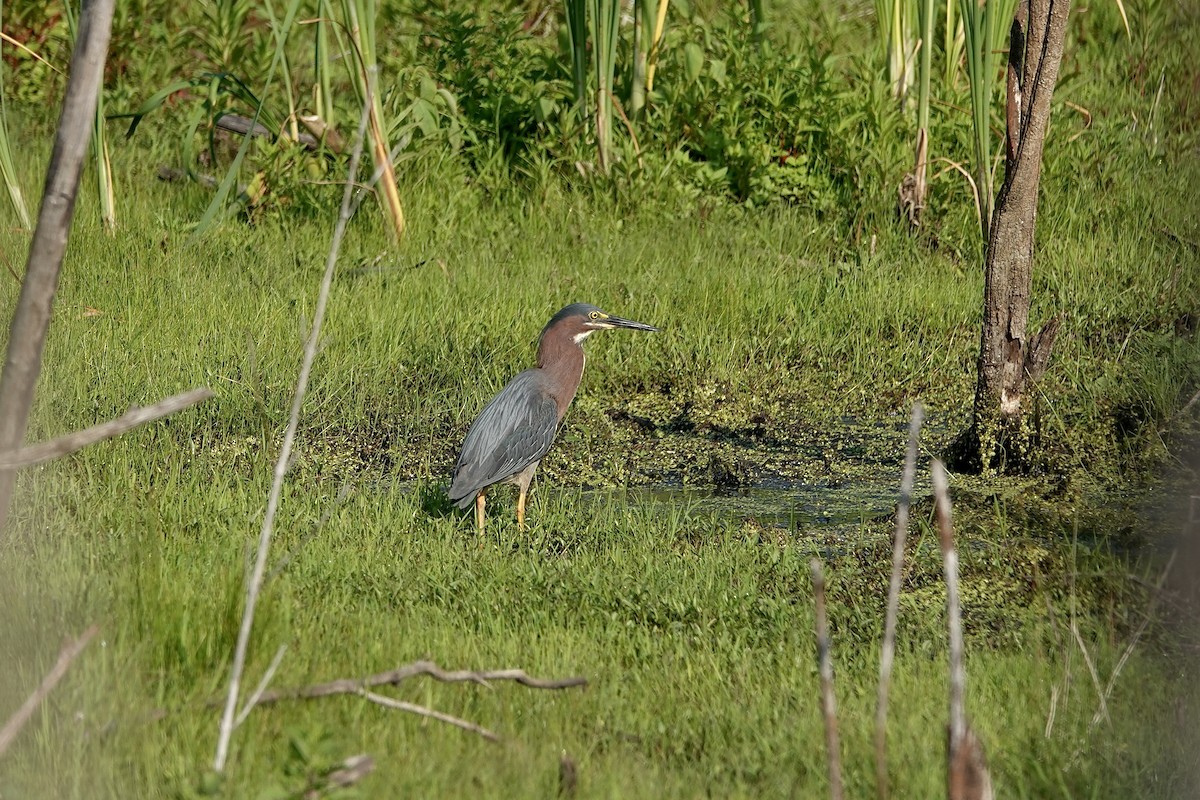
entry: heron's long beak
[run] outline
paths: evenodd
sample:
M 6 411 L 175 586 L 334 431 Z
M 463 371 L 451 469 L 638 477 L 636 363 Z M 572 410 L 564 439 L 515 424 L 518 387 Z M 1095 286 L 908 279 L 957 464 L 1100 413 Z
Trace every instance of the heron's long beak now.
M 659 329 L 649 324 L 633 321 L 613 316 L 609 316 L 603 320 L 605 324 L 614 328 L 623 328 L 653 332 L 657 332 Z

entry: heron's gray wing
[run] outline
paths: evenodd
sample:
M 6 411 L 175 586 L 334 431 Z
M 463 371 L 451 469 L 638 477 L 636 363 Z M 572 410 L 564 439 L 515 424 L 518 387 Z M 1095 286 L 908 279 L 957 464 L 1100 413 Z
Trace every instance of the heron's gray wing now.
M 471 504 L 479 490 L 511 477 L 544 456 L 553 442 L 558 420 L 556 402 L 544 389 L 539 371 L 527 369 L 510 381 L 485 408 L 469 430 L 453 474 L 452 484 L 448 493 L 451 500 L 464 509 Z

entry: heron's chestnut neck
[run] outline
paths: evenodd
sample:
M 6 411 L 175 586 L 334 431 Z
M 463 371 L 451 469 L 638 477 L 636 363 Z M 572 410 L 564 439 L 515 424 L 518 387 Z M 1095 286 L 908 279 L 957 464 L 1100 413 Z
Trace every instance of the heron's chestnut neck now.
M 581 382 L 585 359 L 582 347 L 575 340 L 576 336 L 586 331 L 581 324 L 572 324 L 567 319 L 544 331 L 539 344 L 536 366 L 545 373 L 549 388 L 556 402 L 559 419 L 563 417 Z

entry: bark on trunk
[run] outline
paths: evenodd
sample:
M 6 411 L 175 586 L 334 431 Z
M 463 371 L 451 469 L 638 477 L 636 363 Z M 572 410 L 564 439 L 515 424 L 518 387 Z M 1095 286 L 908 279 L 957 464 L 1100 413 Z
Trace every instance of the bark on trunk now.
M 1037 442 L 1032 419 L 1031 386 L 1045 370 L 1060 322 L 1053 317 L 1036 336 L 1028 336 L 1037 203 L 1043 145 L 1048 126 L 1051 100 L 1060 67 L 1070 0 L 1022 0 L 1011 28 L 1007 88 L 1006 175 L 996 203 L 986 255 L 984 309 L 973 424 L 970 437 L 981 469 L 1013 470 L 1024 467 Z

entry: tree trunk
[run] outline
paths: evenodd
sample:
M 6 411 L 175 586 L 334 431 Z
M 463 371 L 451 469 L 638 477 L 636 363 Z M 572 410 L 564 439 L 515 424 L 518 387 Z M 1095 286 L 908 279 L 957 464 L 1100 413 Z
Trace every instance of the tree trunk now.
M 1045 370 L 1058 328 L 1060 318 L 1054 317 L 1032 338 L 1027 333 L 1030 312 L 1034 237 L 1043 145 L 1049 121 L 1051 99 L 1060 67 L 1070 0 L 1022 0 L 1011 28 L 1006 102 L 1007 142 L 1005 180 L 997 199 L 986 254 L 984 308 L 973 425 L 969 436 L 981 470 L 1012 470 L 1024 467 L 1037 443 L 1032 414 L 1032 385 Z

